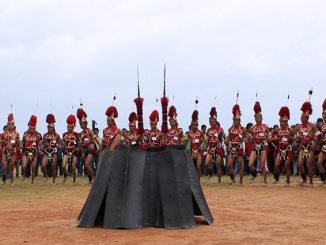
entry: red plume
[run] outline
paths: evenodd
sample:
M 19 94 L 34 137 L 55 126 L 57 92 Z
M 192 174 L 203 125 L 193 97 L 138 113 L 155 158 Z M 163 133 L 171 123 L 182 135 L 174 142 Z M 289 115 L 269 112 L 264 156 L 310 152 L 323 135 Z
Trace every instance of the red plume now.
M 49 124 L 55 123 L 56 122 L 55 118 L 53 114 L 48 114 L 46 118 L 46 122 Z
M 29 126 L 34 127 L 36 127 L 37 121 L 37 117 L 34 115 L 33 114 L 30 118 L 29 122 Z
M 116 107 L 114 106 L 110 106 L 106 111 L 106 112 L 105 114 L 109 117 L 117 118 L 118 116 L 118 112 Z
M 159 112 L 156 110 L 154 110 L 151 114 L 149 118 L 151 122 L 152 120 L 154 123 L 154 121 L 158 122 L 159 120 Z
M 136 121 L 137 121 L 137 114 L 134 112 L 133 112 L 129 115 L 129 119 L 128 119 L 130 123 L 132 123 Z
M 139 97 L 137 98 L 135 98 L 134 101 L 136 105 L 137 110 L 138 122 L 138 130 L 139 134 L 143 135 L 142 134 L 144 133 L 143 118 L 143 103 L 144 99 Z
M 241 114 L 240 106 L 237 104 L 235 104 L 232 109 L 233 116 L 236 118 L 240 118 Z
M 325 99 L 322 106 L 324 112 L 325 110 L 326 112 L 326 99 Z
M 262 112 L 261 107 L 259 101 L 256 101 L 253 110 L 254 108 L 255 113 L 257 114 Z
M 77 111 L 77 118 L 81 121 L 83 118 L 84 116 L 86 119 L 87 115 L 86 112 L 81 108 L 80 107 Z
M 170 116 L 168 117 L 176 117 L 177 115 L 176 109 L 175 106 L 170 106 L 168 115 Z
M 169 99 L 165 96 L 161 98 L 162 112 L 162 125 L 161 129 L 162 133 L 168 133 L 168 122 L 167 124 L 168 116 L 168 105 Z
M 307 102 L 304 102 L 301 108 L 301 110 L 304 114 L 308 116 L 312 114 L 312 106 L 310 102 L 309 101 L 305 101 Z
M 14 121 L 14 117 L 13 113 L 10 113 L 8 116 L 8 122 L 10 122 Z
M 212 107 L 210 111 L 210 116 L 214 118 L 217 118 L 217 112 L 216 107 Z
M 66 122 L 68 124 L 72 125 L 76 125 L 76 117 L 75 116 L 71 114 L 71 115 L 68 116 Z
M 288 107 L 284 106 L 280 108 L 279 115 L 281 119 L 288 120 L 290 119 L 290 112 Z
M 194 121 L 198 121 L 198 114 L 199 114 L 198 110 L 194 110 L 192 114 L 192 120 Z

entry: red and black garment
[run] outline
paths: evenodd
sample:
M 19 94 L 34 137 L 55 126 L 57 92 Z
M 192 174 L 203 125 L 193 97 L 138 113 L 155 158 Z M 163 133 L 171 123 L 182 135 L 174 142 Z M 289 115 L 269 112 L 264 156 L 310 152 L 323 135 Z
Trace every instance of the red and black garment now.
M 64 155 L 71 156 L 78 156 L 78 149 L 79 135 L 77 132 L 73 131 L 71 132 L 65 132 L 63 135 L 64 153 Z M 76 117 L 73 115 L 69 115 L 66 120 L 67 124 L 72 126 L 75 127 L 76 125 Z
M 225 153 L 222 145 L 222 129 L 220 126 L 216 125 L 215 127 L 211 127 L 208 129 L 206 135 L 207 133 L 208 150 L 208 154 L 210 154 L 214 157 L 218 156 L 216 155 L 220 155 L 223 157 Z M 212 107 L 210 113 L 210 118 L 213 118 L 215 121 L 217 118 L 217 112 L 215 107 Z

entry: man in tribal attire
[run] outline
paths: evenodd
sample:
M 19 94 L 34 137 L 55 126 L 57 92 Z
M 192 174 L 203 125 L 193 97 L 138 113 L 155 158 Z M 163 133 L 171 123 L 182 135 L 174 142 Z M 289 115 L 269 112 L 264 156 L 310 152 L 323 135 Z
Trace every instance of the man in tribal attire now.
M 325 99 L 322 106 L 323 111 L 322 114 L 323 122 L 321 126 L 321 131 L 320 148 L 320 152 L 318 156 L 318 164 L 319 172 L 322 183 L 322 185 L 326 185 L 326 176 L 324 164 L 326 157 L 326 99 Z
M 265 165 L 266 160 L 267 156 L 268 146 L 268 140 L 270 139 L 271 135 L 269 131 L 269 129 L 267 125 L 262 123 L 262 119 L 261 108 L 260 104 L 257 100 L 254 106 L 254 108 L 255 115 L 254 115 L 256 123 L 256 124 L 251 127 L 249 132 L 251 141 L 253 142 L 254 148 L 251 152 L 249 162 L 249 167 L 254 179 L 257 175 L 257 171 L 254 164 L 255 164 L 256 159 L 260 161 L 260 165 L 262 172 L 264 180 L 264 183 L 267 184 L 267 175 Z
M 187 139 L 190 143 L 190 152 L 197 171 L 198 177 L 199 179 L 201 176 L 201 166 L 203 155 L 203 150 L 201 147 L 202 142 L 205 140 L 205 136 L 202 132 L 202 131 L 198 129 L 198 112 L 199 111 L 195 110 L 192 115 L 191 127 L 187 134 Z
M 224 141 L 226 137 L 224 131 L 217 121 L 217 115 L 216 108 L 212 107 L 210 112 L 210 116 L 209 121 L 210 127 L 207 131 L 207 135 L 206 135 L 208 146 L 208 152 L 207 154 L 205 163 L 206 171 L 211 177 L 212 173 L 212 169 L 210 169 L 210 166 L 214 158 L 216 166 L 217 170 L 218 178 L 218 183 L 221 183 L 222 171 L 221 167 L 223 158 L 224 156 L 223 141 Z
M 229 128 L 228 133 L 227 139 L 225 143 L 228 147 L 228 165 L 229 175 L 232 181 L 232 183 L 235 183 L 234 168 L 234 164 L 236 160 L 239 168 L 240 182 L 241 186 L 243 182 L 243 166 L 244 150 L 243 145 L 245 140 L 246 141 L 248 136 L 246 128 L 244 128 L 241 124 L 241 113 L 240 108 L 238 104 L 237 104 L 232 107 L 233 118 L 233 125 Z
M 277 129 L 277 133 L 275 135 L 271 140 L 276 143 L 277 147 L 275 150 L 276 151 L 276 155 L 274 171 L 274 184 L 278 183 L 279 179 L 280 171 L 280 166 L 283 161 L 285 165 L 286 179 L 286 186 L 290 186 L 290 164 L 293 158 L 292 144 L 294 136 L 292 129 L 288 125 L 288 121 L 290 118 L 290 112 L 288 107 L 285 106 L 280 109 L 279 113 L 280 119 L 279 118 L 280 123 L 280 127 Z
M 301 176 L 303 180 L 301 184 L 307 183 L 307 180 L 304 167 L 305 162 L 308 170 L 309 180 L 309 184 L 313 187 L 313 168 L 312 170 L 313 165 L 314 151 L 319 139 L 320 132 L 317 128 L 313 123 L 309 122 L 309 117 L 312 113 L 312 107 L 311 102 L 307 101 L 303 103 L 301 109 L 302 113 L 301 118 L 301 124 L 299 125 L 298 140 L 300 143 L 300 149 L 298 159 L 298 166 Z
M 159 122 L 159 112 L 156 110 L 155 110 L 150 114 L 149 118 L 150 122 L 150 129 L 146 134 L 146 136 L 148 140 L 148 145 L 146 145 L 150 148 L 156 148 L 161 146 L 161 142 L 160 141 L 161 135 L 160 131 L 157 127 L 157 123 Z
M 126 138 L 125 144 L 131 146 L 138 146 L 139 144 L 139 136 L 138 131 L 136 125 L 137 119 L 137 115 L 135 112 L 131 112 L 128 119 L 129 121 L 129 130 L 126 134 L 125 136 Z
M 4 131 L 1 138 L 2 146 L 2 162 L 3 166 L 2 171 L 2 181 L 4 185 L 6 183 L 6 179 L 7 167 L 9 164 L 10 176 L 10 184 L 13 185 L 14 174 L 13 176 L 13 174 L 15 165 L 17 160 L 16 157 L 16 147 L 20 145 L 20 141 L 19 134 L 15 129 L 15 124 L 13 112 L 8 115 L 8 120 L 7 127 Z
M 42 138 L 41 134 L 36 131 L 37 117 L 34 115 L 32 115 L 29 121 L 28 125 L 28 129 L 24 134 L 23 138 L 22 139 L 23 152 L 22 165 L 22 172 L 23 180 L 24 180 L 26 176 L 26 172 L 28 164 L 30 164 L 32 169 L 32 179 L 31 184 L 34 184 L 34 181 L 36 173 L 36 168 L 38 153 L 38 146 L 42 139 Z
M 169 109 L 169 114 L 168 112 L 170 127 L 166 136 L 166 145 L 170 146 L 175 145 L 182 145 L 183 143 L 183 130 L 178 127 L 177 116 L 177 112 L 175 107 L 173 106 L 172 105 Z
M 62 166 L 64 178 L 62 183 L 65 183 L 67 178 L 67 163 L 70 162 L 71 166 L 73 179 L 73 183 L 77 182 L 76 181 L 76 174 L 78 151 L 79 134 L 78 133 L 74 131 L 74 129 L 76 125 L 76 117 L 73 115 L 69 115 L 66 120 L 67 126 L 67 130 L 68 131 L 63 134 L 63 148 L 64 146 L 63 157 Z
M 114 150 L 119 143 L 121 138 L 121 133 L 120 129 L 116 126 L 115 119 L 116 118 L 118 118 L 118 112 L 116 108 L 117 107 L 111 106 L 106 110 L 107 121 L 107 125 L 109 125 L 104 129 L 103 130 L 102 147 L 103 151 L 105 149 Z
M 47 166 L 49 163 L 51 167 L 52 177 L 52 182 L 55 183 L 56 175 L 57 177 L 57 170 L 58 150 L 58 146 L 61 146 L 61 140 L 59 135 L 55 130 L 55 122 L 56 122 L 55 118 L 53 114 L 48 114 L 46 118 L 46 123 L 48 123 L 48 132 L 43 135 L 43 141 L 42 141 L 44 152 L 42 160 L 42 171 L 47 181 L 48 179 Z
M 89 179 L 89 184 L 93 184 L 94 182 L 94 175 L 91 164 L 92 164 L 97 153 L 97 150 L 95 142 L 96 142 L 100 147 L 101 143 L 99 139 L 93 131 L 93 130 L 87 127 L 88 123 L 87 119 L 87 115 L 83 108 L 79 108 L 77 111 L 77 118 L 79 119 L 79 123 L 82 130 L 80 134 L 79 135 L 80 144 L 82 149 L 82 156 L 85 164 L 85 168 Z

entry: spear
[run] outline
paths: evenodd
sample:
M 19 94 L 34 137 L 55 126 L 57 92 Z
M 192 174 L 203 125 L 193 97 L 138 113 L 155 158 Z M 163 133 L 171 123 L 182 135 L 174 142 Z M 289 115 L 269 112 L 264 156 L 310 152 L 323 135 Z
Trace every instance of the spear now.
M 168 133 L 168 125 L 167 121 L 168 115 L 168 104 L 169 100 L 166 96 L 166 64 L 164 64 L 164 77 L 163 86 L 164 84 L 163 93 L 163 97 L 161 98 L 162 112 L 162 124 L 161 129 L 162 133 Z
M 137 65 L 137 77 L 138 93 L 138 97 L 135 99 L 134 100 L 135 103 L 137 108 L 138 126 L 138 132 L 141 136 L 144 132 L 143 119 L 143 101 L 144 99 L 140 97 L 140 91 L 139 80 L 139 76 L 138 63 Z
M 236 104 L 238 104 L 239 92 L 239 91 L 238 89 L 236 100 Z
M 312 94 L 313 94 L 313 90 L 312 87 L 309 91 L 308 100 L 310 102 Z

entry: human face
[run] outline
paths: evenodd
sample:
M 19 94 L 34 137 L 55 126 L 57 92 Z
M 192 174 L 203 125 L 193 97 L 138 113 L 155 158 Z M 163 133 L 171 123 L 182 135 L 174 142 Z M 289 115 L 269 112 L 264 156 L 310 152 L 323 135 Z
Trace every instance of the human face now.
M 286 128 L 288 124 L 288 121 L 286 120 L 280 119 L 280 127 L 282 128 Z M 277 128 L 273 129 L 276 131 L 277 131 Z
M 108 127 L 112 127 L 114 124 L 114 119 L 113 118 L 109 118 L 109 116 L 107 119 L 107 123 Z
M 309 117 L 305 116 L 306 115 L 301 115 L 301 122 L 304 124 L 308 122 Z
M 233 118 L 233 123 L 235 126 L 239 126 L 240 124 L 240 119 L 236 118 Z
M 67 129 L 69 133 L 73 132 L 74 128 L 74 126 L 69 124 L 67 125 Z
M 80 127 L 80 128 L 84 130 L 85 129 L 87 128 L 87 121 L 85 122 L 79 121 Z
M 191 129 L 194 131 L 198 130 L 198 122 L 193 122 L 191 125 Z
M 129 128 L 130 132 L 134 132 L 136 128 L 135 125 L 131 124 L 129 124 Z
M 169 123 L 170 121 L 170 126 L 173 127 L 177 126 L 176 125 L 176 121 L 172 118 L 170 118 Z
M 48 133 L 54 133 L 55 132 L 55 128 L 51 126 L 48 126 Z
M 256 124 L 261 124 L 262 122 L 262 115 L 260 114 L 255 114 L 254 118 L 255 116 L 255 120 Z
M 157 122 L 155 121 L 150 121 L 150 126 L 152 130 L 156 129 L 157 125 Z
M 36 128 L 31 126 L 29 126 L 29 132 L 34 133 L 36 130 Z
M 215 118 L 211 117 L 210 116 L 209 121 L 211 127 L 215 127 L 216 126 L 216 122 Z
M 7 125 L 9 130 L 14 130 L 15 126 L 14 122 L 12 121 L 13 122 L 8 122 Z

